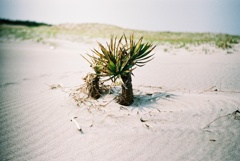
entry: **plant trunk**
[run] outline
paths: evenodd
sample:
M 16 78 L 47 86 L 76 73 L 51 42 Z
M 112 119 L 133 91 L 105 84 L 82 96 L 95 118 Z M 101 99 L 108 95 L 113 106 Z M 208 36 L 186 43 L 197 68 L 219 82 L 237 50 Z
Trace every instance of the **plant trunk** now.
M 87 85 L 88 93 L 89 91 L 89 96 L 90 96 L 95 99 L 98 99 L 101 95 L 100 89 L 99 86 L 99 76 L 96 75 L 91 73 L 92 74 L 88 74 L 85 79 Z
M 123 81 L 124 85 L 122 85 L 122 95 L 120 95 L 117 101 L 118 103 L 122 105 L 127 106 L 131 105 L 134 101 L 134 99 L 132 85 L 131 73 L 127 73 L 129 74 L 123 75 L 121 77 Z

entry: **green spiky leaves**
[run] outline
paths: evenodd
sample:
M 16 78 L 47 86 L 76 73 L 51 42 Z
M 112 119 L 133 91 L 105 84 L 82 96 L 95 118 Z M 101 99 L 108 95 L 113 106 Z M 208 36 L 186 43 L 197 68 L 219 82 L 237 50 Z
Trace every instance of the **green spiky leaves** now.
M 86 59 L 83 55 L 83 57 L 91 64 L 91 66 L 94 70 L 99 76 L 106 76 L 110 77 L 111 80 L 114 81 L 118 78 L 120 78 L 120 76 L 125 75 L 128 73 L 132 73 L 133 70 L 136 69 L 136 66 L 141 67 L 145 65 L 145 64 L 153 59 L 154 54 L 150 54 L 155 47 L 151 44 L 147 43 L 143 43 L 143 37 L 141 37 L 138 41 L 134 42 L 134 37 L 132 34 L 129 39 L 124 35 L 119 38 L 118 40 L 117 37 L 112 36 L 110 42 L 110 43 L 105 46 L 104 46 L 100 43 L 98 43 L 100 50 L 92 49 L 93 55 L 87 55 L 89 56 L 91 60 Z

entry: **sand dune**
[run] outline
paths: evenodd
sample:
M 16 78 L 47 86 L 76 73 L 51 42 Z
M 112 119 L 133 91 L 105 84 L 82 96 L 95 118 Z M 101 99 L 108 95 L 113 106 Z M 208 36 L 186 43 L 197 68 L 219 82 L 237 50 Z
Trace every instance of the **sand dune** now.
M 0 160 L 235 160 L 240 160 L 240 115 L 235 111 L 240 110 L 240 49 L 238 44 L 229 55 L 226 50 L 222 50 L 212 47 L 208 48 L 213 52 L 206 54 L 194 46 L 191 52 L 177 48 L 164 53 L 164 47 L 159 46 L 155 50 L 155 59 L 142 68 L 136 69 L 133 79 L 135 102 L 131 107 L 123 107 L 112 101 L 115 95 L 111 94 L 105 96 L 96 101 L 89 101 L 87 105 L 81 104 L 79 107 L 69 94 L 75 91 L 83 82 L 82 77 L 92 70 L 79 54 L 88 52 L 97 44 L 89 43 L 72 43 L 57 46 L 53 49 L 47 45 L 36 44 L 29 42 L 19 43 L 1 43 L 0 48 L 0 73 L 1 77 L 0 82 L 1 97 L 0 104 Z M 71 120 L 74 116 L 83 132 L 78 131 L 76 124 Z M 59 85 L 57 89 L 51 89 L 50 85 Z M 117 86 L 116 91 L 120 90 Z

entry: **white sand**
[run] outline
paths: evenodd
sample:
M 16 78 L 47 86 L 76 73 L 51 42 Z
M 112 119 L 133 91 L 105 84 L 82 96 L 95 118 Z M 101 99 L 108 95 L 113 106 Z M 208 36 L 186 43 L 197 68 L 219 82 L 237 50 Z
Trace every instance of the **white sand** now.
M 240 44 L 231 50 L 231 54 L 216 48 L 207 46 L 209 53 L 205 54 L 205 47 L 192 47 L 190 52 L 184 49 L 174 49 L 164 52 L 164 47 L 160 46 L 155 49 L 155 59 L 143 67 L 135 70 L 133 79 L 135 102 L 131 107 L 123 107 L 113 101 L 109 103 L 115 95 L 108 95 L 102 98 L 97 102 L 93 101 L 88 103 L 94 106 L 88 107 L 82 104 L 79 108 L 68 93 L 83 84 L 82 77 L 91 70 L 87 62 L 79 55 L 90 51 L 97 44 L 85 43 L 64 43 L 53 48 L 46 45 L 34 44 L 30 42 L 23 42 L 19 43 L 4 43 L 0 44 L 0 126 L 0 160 L 91 160 L 160 160 L 164 161 L 171 160 L 228 160 L 237 161 L 240 157 L 240 114 L 231 114 L 240 108 Z M 82 134 L 77 128 L 76 124 L 70 120 L 76 116 L 76 120 L 82 130 Z M 60 85 L 64 87 L 51 90 L 49 85 Z M 110 103 L 105 107 L 98 107 L 93 105 Z

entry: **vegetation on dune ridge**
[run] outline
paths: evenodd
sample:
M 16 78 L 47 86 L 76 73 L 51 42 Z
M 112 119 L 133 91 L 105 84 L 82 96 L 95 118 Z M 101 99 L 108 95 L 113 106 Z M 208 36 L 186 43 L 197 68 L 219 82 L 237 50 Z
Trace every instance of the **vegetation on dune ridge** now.
M 17 21 L 13 21 L 10 23 L 2 23 L 3 21 L 1 18 L 0 29 L 0 37 L 1 41 L 6 40 L 32 40 L 38 42 L 43 42 L 49 39 L 65 39 L 76 42 L 81 41 L 86 38 L 94 39 L 95 38 L 102 38 L 106 39 L 113 35 L 120 36 L 124 33 L 127 35 L 134 34 L 136 38 L 141 38 L 139 37 L 144 36 L 145 41 L 159 43 L 180 44 L 181 48 L 188 44 L 198 45 L 207 43 L 216 45 L 217 47 L 225 49 L 232 48 L 234 44 L 240 43 L 240 35 L 219 34 L 213 33 L 198 33 L 176 32 L 156 32 L 136 30 L 127 29 L 115 26 L 109 25 L 92 23 L 80 24 L 71 24 L 51 25 L 40 23 L 26 21 L 22 24 Z
M 3 25 L 1 24 L 15 25 L 19 25 L 31 27 L 48 26 L 52 26 L 49 24 L 39 22 L 31 21 L 16 20 L 1 19 L 0 20 L 0 24 Z

